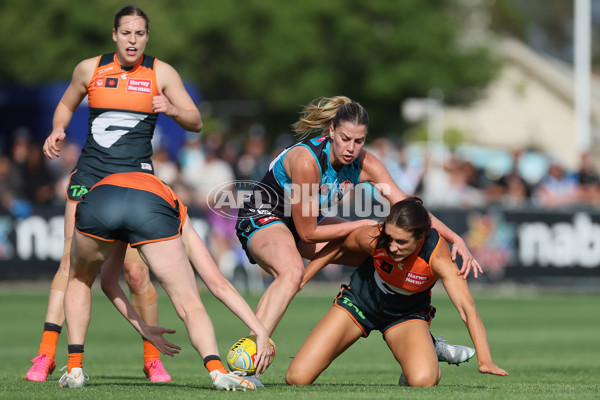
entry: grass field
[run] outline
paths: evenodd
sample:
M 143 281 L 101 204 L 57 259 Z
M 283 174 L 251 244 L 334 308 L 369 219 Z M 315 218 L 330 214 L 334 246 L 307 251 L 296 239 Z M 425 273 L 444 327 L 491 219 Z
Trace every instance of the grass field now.
M 475 293 L 476 303 L 486 325 L 495 363 L 510 372 L 508 378 L 479 374 L 475 360 L 460 366 L 441 365 L 443 376 L 439 386 L 432 388 L 406 388 L 395 385 L 401 372 L 378 331 L 358 342 L 345 353 L 310 387 L 287 387 L 283 378 L 289 362 L 316 321 L 326 312 L 337 289 L 333 287 L 320 289 L 308 288 L 295 298 L 273 338 L 278 350 L 275 361 L 261 379 L 266 386 L 256 392 L 216 392 L 200 359 L 190 344 L 183 326 L 163 292 L 160 298 L 161 325 L 178 330 L 170 339 L 184 348 L 175 358 L 164 357 L 163 361 L 174 381 L 167 384 L 150 384 L 142 373 L 142 345 L 139 337 L 102 294 L 95 292 L 92 319 L 85 350 L 84 369 L 90 378 L 85 389 L 78 390 L 58 388 L 59 369 L 67 363 L 65 329 L 60 337 L 56 371 L 47 382 L 30 382 L 22 380 L 38 348 L 45 313 L 47 285 L 4 285 L 0 285 L 0 341 L 2 348 L 0 360 L 0 399 L 136 399 L 145 398 L 168 399 L 234 398 L 263 399 L 376 399 L 399 398 L 424 399 L 599 399 L 600 392 L 600 294 L 592 295 L 523 293 L 501 294 L 488 291 Z M 229 346 L 247 333 L 247 328 L 227 309 L 207 292 L 201 295 L 215 324 L 223 359 Z M 434 292 L 434 305 L 439 309 L 431 328 L 435 336 L 443 334 L 450 343 L 470 344 L 467 331 L 442 289 Z M 247 295 L 248 300 L 254 307 L 258 298 Z

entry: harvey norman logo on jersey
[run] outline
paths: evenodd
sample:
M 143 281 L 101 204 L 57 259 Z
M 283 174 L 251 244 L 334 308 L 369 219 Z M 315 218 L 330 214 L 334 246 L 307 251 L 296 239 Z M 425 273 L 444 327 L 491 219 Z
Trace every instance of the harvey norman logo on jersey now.
M 130 92 L 134 92 L 138 93 L 151 94 L 152 86 L 152 81 L 149 79 L 139 79 L 129 78 L 127 81 L 126 91 Z

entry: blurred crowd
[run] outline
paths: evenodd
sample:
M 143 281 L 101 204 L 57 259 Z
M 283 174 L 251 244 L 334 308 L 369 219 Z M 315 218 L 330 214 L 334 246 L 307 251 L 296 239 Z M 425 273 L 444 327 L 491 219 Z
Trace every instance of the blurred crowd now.
M 368 142 L 367 148 L 381 159 L 396 182 L 407 194 L 421 197 L 429 208 L 481 208 L 497 206 L 513 210 L 600 209 L 600 179 L 598 169 L 589 155 L 582 155 L 578 170 L 567 171 L 552 157 L 526 150 L 512 152 L 503 163 L 494 162 L 495 157 L 482 154 L 482 149 L 469 152 L 453 151 L 435 152 L 425 146 L 400 146 L 386 138 L 376 138 Z M 184 203 L 204 217 L 207 228 L 204 237 L 211 252 L 224 274 L 235 283 L 241 272 L 239 284 L 244 285 L 246 290 L 260 292 L 267 277 L 257 268 L 248 262 L 235 235 L 235 220 L 221 213 L 208 211 L 212 197 L 208 196 L 212 188 L 235 189 L 235 181 L 260 181 L 267 170 L 272 159 L 282 150 L 296 141 L 291 134 L 282 134 L 273 142 L 269 141 L 262 127 L 257 125 L 251 128 L 242 140 L 215 131 L 200 135 L 187 133 L 184 145 L 174 153 L 165 145 L 164 138 L 156 140 L 153 159 L 155 174 L 174 189 Z M 68 142 L 63 143 L 60 158 L 51 160 L 44 158 L 41 151 L 41 145 L 26 128 L 15 130 L 10 141 L 4 141 L 0 149 L 0 214 L 10 214 L 17 218 L 24 218 L 31 214 L 35 205 L 64 205 L 66 185 L 81 151 L 78 145 Z M 341 271 L 333 265 L 324 270 L 324 274 L 337 274 Z M 228 215 L 236 215 L 233 209 Z
M 468 153 L 457 151 L 430 152 L 426 147 L 398 145 L 388 138 L 375 138 L 365 147 L 381 159 L 396 182 L 407 194 L 421 197 L 430 208 L 452 207 L 457 208 L 480 208 L 498 205 L 508 209 L 552 209 L 581 208 L 600 209 L 600 173 L 589 154 L 582 154 L 578 170 L 567 170 L 552 157 L 522 149 L 510 153 L 510 162 L 500 167 L 489 157 L 484 157 L 485 162 L 478 161 Z M 184 145 L 173 155 L 161 139 L 155 142 L 153 161 L 156 175 L 173 188 L 187 205 L 204 210 L 209 206 L 207 198 L 208 193 L 217 186 L 234 188 L 234 181 L 245 180 L 259 181 L 267 170 L 271 161 L 281 150 L 295 142 L 294 136 L 283 134 L 270 144 L 261 126 L 254 126 L 242 140 L 214 132 L 201 135 L 187 133 Z M 3 211 L 18 217 L 26 217 L 34 205 L 64 205 L 66 184 L 79 155 L 79 145 L 67 142 L 63 143 L 60 158 L 52 160 L 45 159 L 41 151 L 42 144 L 25 128 L 18 128 L 0 151 L 0 206 Z
M 577 170 L 568 170 L 554 157 L 533 150 L 523 149 L 510 151 L 475 148 L 459 148 L 454 151 L 429 149 L 425 146 L 395 146 L 388 138 L 376 138 L 371 145 L 371 150 L 385 163 L 393 178 L 406 193 L 421 197 L 430 208 L 440 208 L 447 207 L 467 209 L 499 206 L 505 209 L 552 210 L 570 210 L 579 209 L 600 210 L 600 170 L 588 153 L 582 154 Z

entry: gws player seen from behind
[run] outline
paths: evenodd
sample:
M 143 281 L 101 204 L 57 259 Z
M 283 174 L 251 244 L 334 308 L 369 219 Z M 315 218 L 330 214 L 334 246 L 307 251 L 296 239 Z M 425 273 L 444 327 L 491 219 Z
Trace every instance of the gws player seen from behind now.
M 149 37 L 149 19 L 142 10 L 134 6 L 126 6 L 115 15 L 112 36 L 116 44 L 116 52 L 84 60 L 75 67 L 71 82 L 56 108 L 53 120 L 53 129 L 42 148 L 47 158 L 60 157 L 60 144 L 66 137 L 65 131 L 77 107 L 87 94 L 90 112 L 89 131 L 80 157 L 68 183 L 65 213 L 64 248 L 59 268 L 51 285 L 42 339 L 38 354 L 26 376 L 28 380 L 45 381 L 55 368 L 56 345 L 64 320 L 63 300 L 69 271 L 69 256 L 76 205 L 90 188 L 108 174 L 133 171 L 153 174 L 151 142 L 158 114 L 162 113 L 174 119 L 184 130 L 198 132 L 203 128 L 200 113 L 187 92 L 179 75 L 170 65 L 144 53 Z M 128 251 L 123 267 L 125 279 L 129 287 L 132 302 L 136 310 L 149 325 L 158 324 L 158 308 L 156 291 L 150 280 L 148 270 L 135 251 Z M 149 342 L 143 340 L 144 352 L 143 370 L 151 382 L 164 382 L 172 380 L 161 363 L 159 351 Z
M 435 314 L 435 308 L 431 306 L 431 289 L 439 278 L 467 328 L 475 347 L 480 372 L 503 376 L 508 375 L 506 371 L 493 363 L 485 328 L 468 288 L 466 281 L 456 274 L 457 268 L 451 257 L 446 240 L 431 225 L 430 216 L 418 198 L 408 198 L 395 204 L 381 225 L 360 227 L 348 235 L 341 248 L 335 242 L 327 246 L 317 258 L 308 265 L 305 282 L 333 259 L 345 252 L 364 260 L 362 265 L 352 274 L 349 285 L 343 285 L 331 308 L 311 332 L 292 361 L 286 374 L 286 382 L 291 385 L 310 385 L 342 353 L 360 338 L 368 336 L 372 330 L 378 330 L 403 370 L 398 384 L 412 386 L 436 386 L 442 377 L 433 341 L 430 336 L 429 325 Z
M 213 324 L 200 298 L 192 265 L 209 290 L 230 309 L 251 329 L 257 333 L 257 371 L 261 374 L 269 365 L 273 356 L 267 331 L 242 297 L 221 273 L 187 217 L 187 208 L 169 187 L 153 175 L 136 172 L 109 175 L 94 186 L 77 206 L 74 237 L 71 254 L 71 271 L 65 296 L 65 308 L 68 336 L 69 357 L 68 370 L 60 380 L 60 387 L 80 388 L 85 386 L 86 377 L 83 371 L 83 354 L 86 335 L 91 316 L 92 295 L 91 288 L 101 266 L 102 288 L 117 308 L 141 334 L 153 342 L 166 354 L 172 355 L 180 349 L 163 338 L 161 334 L 175 332 L 147 325 L 133 309 L 117 282 L 128 243 L 138 250 L 170 298 L 179 316 L 185 324 L 191 343 L 202 358 L 215 388 L 227 390 L 255 389 L 255 385 L 243 377 L 226 371 L 220 359 Z

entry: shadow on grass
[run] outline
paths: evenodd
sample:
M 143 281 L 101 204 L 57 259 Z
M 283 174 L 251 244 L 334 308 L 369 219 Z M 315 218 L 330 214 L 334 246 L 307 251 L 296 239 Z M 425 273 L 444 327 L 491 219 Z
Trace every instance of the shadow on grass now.
M 265 384 L 265 387 L 274 386 L 285 386 L 297 388 L 310 388 L 343 387 L 373 388 L 378 387 L 386 388 L 393 387 L 407 388 L 426 389 L 426 388 L 417 387 L 401 386 L 391 383 L 388 384 L 384 383 L 371 384 L 365 383 L 320 383 L 304 386 L 289 386 L 284 383 L 282 384 Z M 492 387 L 484 385 L 453 384 L 446 385 L 442 383 L 431 388 L 469 389 L 481 389 L 488 390 Z M 499 386 L 498 389 L 502 389 Z
M 209 390 L 214 390 L 213 386 L 209 384 L 204 385 L 191 383 L 177 383 L 176 381 L 166 382 L 149 382 L 147 378 L 136 376 L 125 376 L 121 375 L 117 376 L 105 375 L 95 375 L 92 382 L 86 382 L 86 387 L 103 386 L 111 385 L 110 386 L 142 387 L 161 388 L 159 387 L 170 388 L 211 389 Z

